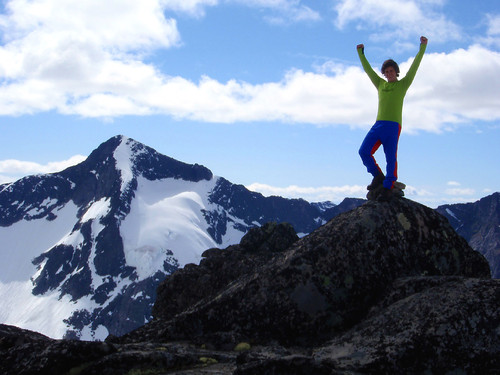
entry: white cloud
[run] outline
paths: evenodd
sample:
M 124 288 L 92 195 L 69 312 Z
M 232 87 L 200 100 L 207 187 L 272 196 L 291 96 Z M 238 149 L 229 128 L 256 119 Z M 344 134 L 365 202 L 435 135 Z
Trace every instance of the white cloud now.
M 19 178 L 17 177 L 9 176 L 0 174 L 0 185 L 10 183 L 15 181 Z
M 0 90 L 0 114 L 18 114 L 52 110 L 89 117 L 112 117 L 131 114 L 147 115 L 156 113 L 209 122 L 274 121 L 299 122 L 326 125 L 344 124 L 354 127 L 370 127 L 376 116 L 376 92 L 360 67 L 336 66 L 335 72 L 331 74 L 295 70 L 288 72 L 281 81 L 253 84 L 232 80 L 224 83 L 205 76 L 197 83 L 181 77 L 166 77 L 153 67 L 137 61 L 120 62 L 104 58 L 102 62 L 89 68 L 94 74 L 81 73 L 79 77 L 54 79 L 42 74 L 32 77 L 27 71 L 25 80 L 4 85 Z M 463 122 L 478 120 L 491 121 L 500 119 L 500 99 L 497 94 L 500 90 L 500 54 L 478 46 L 473 46 L 466 50 L 460 49 L 448 54 L 427 54 L 424 58 L 416 78 L 406 97 L 403 125 L 406 131 L 413 132 L 421 130 L 438 132 L 458 126 Z M 403 76 L 409 66 L 410 60 L 400 64 Z
M 486 16 L 487 27 L 486 36 L 478 38 L 479 43 L 498 48 L 500 48 L 500 14 L 490 14 Z
M 128 52 L 138 49 L 164 47 L 171 47 L 179 42 L 179 36 L 175 20 L 165 18 L 162 11 L 161 3 L 157 0 L 144 0 L 140 2 L 133 0 L 108 0 L 104 2 L 97 0 L 78 1 L 74 0 L 41 0 L 37 1 L 11 0 L 6 5 L 7 13 L 1 16 L 0 23 L 4 31 L 4 38 L 8 41 L 16 40 L 16 45 L 27 46 L 35 49 L 34 55 L 62 47 L 64 43 L 80 42 L 83 40 L 93 46 L 114 51 Z M 43 42 L 47 44 L 37 44 Z
M 139 2 L 132 0 L 111 0 L 104 2 L 97 0 L 80 1 L 70 0 L 41 0 L 36 2 L 21 0 L 12 0 L 6 4 L 6 13 L 0 16 L 0 25 L 5 43 L 0 49 L 0 79 L 3 85 L 0 91 L 0 114 L 20 114 L 57 109 L 65 114 L 65 108 L 93 95 L 107 92 L 126 97 L 128 89 L 136 90 L 137 79 L 142 83 L 144 76 L 158 76 L 156 70 L 140 61 L 143 54 L 155 49 L 173 47 L 181 41 L 175 20 L 165 18 L 158 0 L 147 0 Z
M 477 121 L 492 121 L 500 119 L 500 98 L 498 94 L 500 90 L 500 77 L 498 73 L 500 66 L 500 53 L 492 51 L 475 44 L 468 49 L 459 49 L 447 54 L 427 54 L 424 58 L 416 78 L 405 99 L 404 125 L 411 130 L 425 129 L 431 131 L 439 131 L 446 130 L 447 126 L 454 127 L 464 122 Z M 409 61 L 401 65 L 402 71 L 408 69 Z
M 162 3 L 166 10 L 170 10 L 172 11 L 186 13 L 192 16 L 196 17 L 200 17 L 205 15 L 205 7 L 218 5 L 218 0 L 163 0 Z
M 488 35 L 496 36 L 500 36 L 500 15 L 488 15 Z
M 301 198 L 311 202 L 315 202 L 330 201 L 338 204 L 347 197 L 365 199 L 367 194 L 366 185 L 362 186 L 358 185 L 329 186 L 315 187 L 304 187 L 293 185 L 285 187 L 278 187 L 260 183 L 254 183 L 245 187 L 252 191 L 258 192 L 266 196 L 279 196 L 287 198 Z M 422 202 L 431 202 L 435 203 L 436 199 L 435 194 L 425 189 L 408 185 L 405 189 L 405 196 L 410 199 Z M 437 202 L 442 204 L 442 201 Z
M 228 0 L 239 3 L 247 6 L 261 8 L 265 8 L 273 10 L 277 12 L 277 14 L 273 16 L 267 16 L 268 20 L 274 23 L 301 22 L 302 21 L 316 21 L 321 19 L 321 15 L 316 11 L 312 10 L 311 8 L 300 3 L 300 0 Z
M 411 199 L 422 201 L 423 200 L 430 199 L 433 195 L 433 193 L 423 188 L 418 188 L 413 186 L 407 185 L 405 189 L 404 190 L 405 196 Z
M 276 13 L 271 16 L 265 16 L 263 17 L 273 23 L 286 23 L 291 22 L 314 21 L 321 19 L 320 14 L 309 7 L 302 4 L 300 0 L 210 0 L 162 0 L 166 10 L 185 13 L 195 17 L 201 17 L 205 15 L 205 8 L 218 5 L 221 3 L 232 4 L 238 4 L 247 7 L 270 10 Z
M 75 155 L 68 159 L 62 161 L 50 162 L 46 164 L 40 164 L 35 162 L 15 160 L 11 159 L 5 160 L 0 160 L 0 174 L 6 175 L 13 176 L 21 176 L 35 174 L 43 174 L 61 171 L 69 167 L 80 163 L 86 159 L 86 157 L 82 155 Z
M 322 126 L 341 125 L 366 128 L 372 125 L 376 114 L 376 92 L 358 63 L 355 67 L 328 62 L 318 71 L 290 70 L 280 81 L 255 84 L 234 80 L 220 82 L 210 77 L 203 77 L 197 82 L 180 77 L 167 76 L 152 65 L 142 61 L 143 54 L 155 49 L 175 46 L 181 41 L 175 20 L 165 18 L 163 10 L 183 6 L 186 13 L 218 3 L 214 1 L 169 2 L 158 0 L 112 0 L 108 1 L 42 0 L 38 1 L 12 0 L 7 4 L 8 12 L 0 17 L 0 23 L 6 42 L 0 49 L 0 115 L 16 115 L 48 111 L 91 117 L 111 118 L 115 116 L 161 114 L 208 122 L 276 121 L 310 123 Z M 406 97 L 403 126 L 408 133 L 422 130 L 436 132 L 459 126 L 462 122 L 480 120 L 491 121 L 500 119 L 500 54 L 476 45 L 446 54 L 429 53 L 425 55 L 417 76 Z M 246 6 L 263 7 L 286 13 L 307 9 L 298 1 L 272 0 L 251 0 Z M 423 4 L 413 1 L 397 9 L 403 13 Z M 400 63 L 403 75 L 411 60 Z M 357 4 L 347 0 L 340 3 L 345 7 Z M 344 22 L 348 22 L 350 13 L 345 10 Z
M 475 190 L 470 188 L 449 188 L 451 189 L 446 189 L 445 192 L 448 195 L 455 196 L 453 197 L 462 196 L 470 196 L 475 194 Z
M 451 188 L 445 189 L 445 193 L 446 195 L 451 196 L 457 199 L 457 197 L 467 196 L 469 197 L 475 195 L 476 193 L 475 189 L 469 188 L 465 188 L 461 187 L 461 183 L 460 183 L 456 181 L 448 181 L 447 184 Z M 470 200 L 470 198 L 466 199 L 467 198 L 460 198 L 463 200 Z
M 349 123 L 364 119 L 363 115 L 373 112 L 364 110 L 359 101 L 367 97 L 376 100 L 376 94 L 372 88 L 364 83 L 356 85 L 353 80 L 361 81 L 365 79 L 356 68 L 346 70 L 344 74 L 335 77 L 298 70 L 291 71 L 279 82 L 272 82 L 254 85 L 233 80 L 223 83 L 206 76 L 197 84 L 178 77 L 169 80 L 162 85 L 142 94 L 150 96 L 142 98 L 149 103 L 153 103 L 157 110 L 176 116 L 211 122 L 264 121 L 284 121 L 322 124 Z
M 411 36 L 425 35 L 435 41 L 456 40 L 461 34 L 460 29 L 457 25 L 447 19 L 444 14 L 439 12 L 444 2 L 440 1 L 416 0 L 340 0 L 335 8 L 337 15 L 336 24 L 341 30 L 351 23 L 355 23 L 358 29 L 373 30 L 372 37 L 377 40 L 395 40 L 406 39 Z
M 314 187 L 301 187 L 293 185 L 286 187 L 276 187 L 259 183 L 254 183 L 245 187 L 252 191 L 258 192 L 266 196 L 281 196 L 287 198 L 301 198 L 311 202 L 331 201 L 337 203 L 341 202 L 345 197 L 353 197 L 364 198 L 366 194 L 366 187 L 357 185 L 332 186 Z

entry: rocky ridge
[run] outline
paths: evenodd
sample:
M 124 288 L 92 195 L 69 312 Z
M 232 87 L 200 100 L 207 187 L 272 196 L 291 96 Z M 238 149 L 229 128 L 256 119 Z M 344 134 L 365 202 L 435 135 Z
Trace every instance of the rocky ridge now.
M 0 327 L 0 371 L 6 374 L 50 374 L 56 366 L 60 373 L 98 374 L 129 374 L 133 371 L 160 374 L 333 374 L 378 373 L 437 374 L 450 373 L 471 374 L 500 373 L 500 280 L 491 280 L 488 262 L 455 232 L 446 219 L 434 210 L 406 199 L 397 199 L 390 202 L 370 202 L 340 215 L 300 240 L 287 224 L 268 224 L 245 235 L 240 243 L 227 250 L 207 249 L 199 266 L 190 265 L 168 277 L 159 287 L 153 321 L 122 337 L 109 336 L 105 343 L 52 340 L 40 335 L 5 326 Z

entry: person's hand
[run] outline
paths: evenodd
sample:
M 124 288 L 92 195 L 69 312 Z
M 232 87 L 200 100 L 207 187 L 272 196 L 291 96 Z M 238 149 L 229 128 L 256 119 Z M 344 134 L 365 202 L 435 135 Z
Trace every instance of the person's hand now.
M 361 49 L 359 48 L 364 49 L 364 44 L 358 44 L 357 47 L 357 49 Z
M 427 44 L 428 40 L 425 36 L 421 36 L 420 39 L 421 44 Z

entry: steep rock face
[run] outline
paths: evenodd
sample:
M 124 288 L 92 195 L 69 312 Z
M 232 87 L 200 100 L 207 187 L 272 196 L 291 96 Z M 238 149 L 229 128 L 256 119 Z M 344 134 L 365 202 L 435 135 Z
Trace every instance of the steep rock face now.
M 153 316 L 158 319 L 168 320 L 183 312 L 201 300 L 209 300 L 225 289 L 231 283 L 265 265 L 278 253 L 284 251 L 299 239 L 291 225 L 286 223 L 279 224 L 273 223 L 267 223 L 259 228 L 252 228 L 242 239 L 239 245 L 231 246 L 225 250 L 215 248 L 207 250 L 202 254 L 203 258 L 199 265 L 189 265 L 176 272 L 159 285 L 157 292 L 157 300 L 153 309 Z
M 469 242 L 472 248 L 483 254 L 488 261 L 494 278 L 500 278 L 500 193 L 495 193 L 474 203 L 447 205 L 441 206 L 437 208 L 438 212 L 447 217 L 454 229 Z
M 446 219 L 433 210 L 419 204 L 403 199 L 388 203 L 370 202 L 352 211 L 338 216 L 252 272 L 245 273 L 214 298 L 203 299 L 186 310 L 167 321 L 159 319 L 131 334 L 126 340 L 137 340 L 138 337 L 163 340 L 194 339 L 208 335 L 230 333 L 230 337 L 259 342 L 278 341 L 286 345 L 308 345 L 327 340 L 334 335 L 344 331 L 363 319 L 395 279 L 410 276 L 443 276 L 490 277 L 489 265 L 480 254 L 471 249 L 465 240 L 457 235 Z

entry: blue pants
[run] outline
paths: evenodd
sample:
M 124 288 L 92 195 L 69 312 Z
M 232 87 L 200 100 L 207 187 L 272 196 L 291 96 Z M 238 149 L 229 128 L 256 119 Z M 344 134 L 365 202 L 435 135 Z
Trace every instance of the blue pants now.
M 392 188 L 394 183 L 397 179 L 397 151 L 399 138 L 401 130 L 401 126 L 399 123 L 390 121 L 376 121 L 366 136 L 359 150 L 359 154 L 369 173 L 375 176 L 383 172 L 376 162 L 374 154 L 382 144 L 383 146 L 387 164 L 386 171 L 386 177 L 383 183 L 384 187 L 390 189 Z

